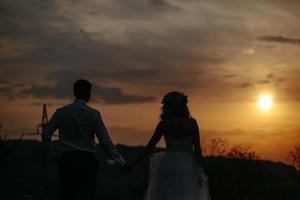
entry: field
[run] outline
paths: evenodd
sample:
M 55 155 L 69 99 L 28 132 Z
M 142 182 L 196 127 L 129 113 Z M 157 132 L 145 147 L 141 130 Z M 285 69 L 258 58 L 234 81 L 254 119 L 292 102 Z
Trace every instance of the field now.
M 235 200 L 247 199 L 260 200 L 297 200 L 297 180 L 297 172 L 295 168 L 282 163 L 274 163 L 270 161 L 238 159 L 233 159 L 222 157 L 205 157 L 204 167 L 208 177 L 211 196 L 213 200 L 222 200 L 226 199 Z M 56 199 L 56 192 L 57 180 L 55 176 L 56 167 L 54 162 L 50 163 L 46 163 L 42 156 L 41 147 L 41 143 L 36 141 L 1 140 L 1 200 L 34 199 Z M 137 200 L 142 199 L 147 183 L 147 170 L 148 162 L 147 160 L 143 163 L 130 175 L 124 173 L 116 166 L 107 161 L 108 157 L 104 153 L 99 146 L 97 154 L 99 164 L 97 199 L 124 200 Z M 143 147 L 131 147 L 118 144 L 118 148 L 127 160 L 132 161 L 141 151 Z M 156 149 L 157 152 L 163 149 Z

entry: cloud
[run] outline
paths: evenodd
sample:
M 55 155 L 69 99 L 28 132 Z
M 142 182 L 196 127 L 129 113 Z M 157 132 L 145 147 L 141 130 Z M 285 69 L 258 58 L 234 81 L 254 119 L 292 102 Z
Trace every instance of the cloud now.
M 161 8 L 168 9 L 170 9 L 178 11 L 182 10 L 178 7 L 176 6 L 175 6 L 168 2 L 164 0 L 150 0 L 151 4 L 157 6 Z
M 109 82 L 113 80 L 113 81 L 122 83 L 126 82 L 135 83 L 133 84 L 139 83 L 141 84 L 142 82 L 149 81 L 154 78 L 158 78 L 160 70 L 145 68 L 146 69 L 125 69 L 127 68 L 116 70 L 112 69 L 94 68 L 96 69 L 85 70 L 73 69 L 68 69 L 58 70 L 52 71 L 47 74 L 47 78 L 51 80 L 71 80 L 71 82 L 82 77 L 84 77 L 87 79 L 92 79 L 98 82 Z
M 150 96 L 145 96 L 133 95 L 125 94 L 120 88 L 112 87 L 105 87 L 98 85 L 93 85 L 93 97 L 92 95 L 93 100 L 100 101 L 106 104 L 119 104 L 134 103 L 138 103 L 151 102 L 155 100 L 155 98 Z M 38 98 L 49 97 L 59 99 L 68 99 L 72 98 L 71 92 L 70 91 L 72 87 L 70 87 L 66 88 L 66 87 L 62 85 L 66 83 L 61 82 L 63 83 L 58 83 L 53 87 L 32 85 L 31 92 L 33 96 Z
M 72 88 L 73 80 L 71 83 L 70 79 L 65 80 L 61 79 L 62 80 L 56 80 L 54 85 L 48 86 L 50 85 L 43 86 L 43 85 L 19 83 L 18 84 L 6 81 L 0 81 L 0 90 L 1 98 L 4 98 L 8 100 L 12 100 L 19 97 L 25 98 L 31 96 L 38 99 L 42 98 L 46 98 L 46 97 L 54 99 L 73 99 Z M 133 95 L 124 93 L 120 88 L 114 87 L 108 87 L 102 86 L 98 84 L 93 84 L 92 100 L 99 101 L 106 104 L 119 104 L 138 103 L 151 102 L 155 100 L 155 98 L 151 96 Z
M 269 84 L 271 82 L 268 80 L 262 80 L 258 81 L 258 84 Z
M 49 72 L 46 78 L 55 82 L 55 86 L 43 86 L 43 87 L 36 85 L 32 87 L 34 95 L 38 97 L 45 96 L 50 96 L 53 98 L 66 98 L 67 96 L 72 97 L 70 89 L 75 81 L 83 78 L 91 81 L 93 85 L 93 95 L 95 100 L 99 100 L 107 104 L 139 103 L 150 102 L 154 101 L 156 98 L 155 96 L 145 95 L 129 94 L 125 93 L 122 89 L 118 87 L 105 85 L 113 80 L 121 82 L 133 82 L 133 84 L 137 84 L 138 82 L 143 83 L 143 81 L 148 80 L 156 76 L 157 72 L 149 69 L 131 70 L 127 70 L 125 69 L 120 71 L 95 69 L 96 70 L 81 71 L 83 70 L 60 70 Z
M 249 82 L 246 82 L 236 85 L 236 87 L 243 88 L 249 88 L 255 86 L 251 83 Z
M 257 84 L 262 85 L 273 84 L 275 86 L 280 86 L 284 81 L 284 79 L 276 76 L 274 73 L 270 73 L 266 75 L 265 79 L 259 80 L 257 83 Z
M 276 80 L 278 83 L 283 82 L 286 80 L 282 78 L 277 78 Z
M 275 75 L 273 73 L 269 73 L 267 76 L 268 79 L 270 79 L 274 78 Z
M 106 14 L 105 30 L 91 30 L 76 23 L 78 12 L 72 19 L 64 9 L 66 2 L 62 5 L 56 1 L 32 1 L 31 7 L 26 3 L 15 4 L 9 1 L 0 2 L 7 12 L 2 13 L 2 17 L 0 21 L 6 29 L 0 32 L 0 40 L 8 37 L 12 41 L 18 41 L 13 53 L 0 58 L 1 65 L 12 73 L 29 66 L 31 71 L 39 71 L 46 77 L 55 70 L 64 69 L 68 71 L 91 71 L 99 75 L 100 80 L 115 82 L 117 87 L 129 83 L 133 89 L 139 85 L 153 89 L 160 87 L 170 88 L 177 87 L 185 88 L 203 84 L 203 80 L 198 78 L 200 74 L 206 73 L 210 65 L 218 65 L 224 61 L 221 55 L 208 54 L 204 48 L 199 50 L 195 54 L 195 41 L 191 42 L 190 35 L 195 36 L 197 31 L 191 29 L 176 31 L 172 34 L 168 33 L 161 33 L 157 28 L 153 29 L 142 22 L 134 28 L 130 27 L 133 19 L 124 17 L 124 28 L 114 26 L 112 14 L 118 12 L 110 12 Z M 129 7 L 116 4 L 120 1 L 109 2 L 110 10 L 120 9 L 130 15 L 130 10 L 139 11 L 133 2 L 141 4 L 141 9 L 150 10 L 154 13 L 159 12 L 150 6 L 159 7 L 173 6 L 168 1 L 153 1 L 144 1 L 140 3 L 136 1 L 128 1 Z M 208 46 L 203 42 L 206 36 L 196 38 L 202 46 Z M 89 3 L 98 5 L 96 1 L 90 1 L 81 5 L 92 7 Z M 13 15 L 12 9 L 17 10 L 18 15 Z M 153 15 L 149 13 L 139 13 L 143 15 Z M 77 2 L 73 2 L 71 6 L 76 6 Z M 71 7 L 76 11 L 77 7 Z
M 269 85 L 270 87 L 274 86 L 278 87 L 282 85 L 285 80 L 284 78 L 278 77 L 277 76 L 275 73 L 268 73 L 268 74 L 264 76 L 261 80 L 253 80 L 239 83 L 234 85 L 235 87 L 244 88 L 256 87 L 262 85 Z M 231 75 L 228 75 L 224 77 L 227 78 L 231 78 Z M 233 77 L 235 77 L 234 75 Z
M 0 87 L 5 85 L 9 84 L 9 81 L 4 80 L 0 80 Z
M 29 87 L 31 86 L 29 85 L 24 83 L 7 81 L 8 80 L 0 80 L 0 98 L 5 99 L 10 101 L 15 99 L 16 98 L 22 98 L 27 96 L 30 92 Z
M 242 52 L 243 55 L 246 55 L 251 56 L 255 54 L 255 50 L 250 48 L 251 49 L 247 49 Z
M 229 75 L 225 75 L 222 77 L 227 78 L 234 78 L 239 76 L 236 74 L 227 74 Z
M 252 23 L 257 21 L 253 14 L 265 14 L 257 7 L 269 8 L 268 11 L 272 13 L 267 1 L 256 6 L 257 1 L 245 4 L 250 6 L 243 12 L 236 12 L 246 7 L 244 2 L 239 4 L 234 1 L 225 2 L 146 0 L 105 0 L 101 1 L 93 0 L 82 1 L 50 0 L 43 1 L 33 0 L 18 2 L 7 0 L 1 1 L 0 26 L 4 27 L 0 32 L 0 52 L 6 52 L 0 56 L 1 70 L 0 79 L 21 79 L 27 83 L 27 77 L 32 78 L 30 85 L 37 97 L 46 95 L 43 89 L 47 89 L 61 99 L 64 95 L 64 91 L 48 83 L 58 82 L 64 78 L 73 77 L 72 73 L 83 74 L 87 79 L 91 79 L 99 86 L 98 90 L 107 95 L 108 102 L 117 102 L 117 97 L 126 102 L 147 102 L 157 94 L 171 89 L 190 90 L 207 90 L 207 96 L 214 96 L 220 94 L 220 90 L 229 93 L 232 88 L 226 86 L 233 85 L 244 88 L 254 86 L 258 81 L 244 80 L 238 85 L 236 81 L 243 78 L 248 64 L 248 57 L 244 57 L 242 62 L 237 61 L 240 56 L 241 52 L 247 55 L 258 55 L 259 49 L 252 49 L 248 42 L 253 39 L 253 34 L 249 28 L 257 26 Z M 239 71 L 228 66 L 241 65 Z M 270 22 L 268 14 L 265 21 Z M 219 86 L 225 82 L 225 86 Z
M 262 37 L 258 37 L 258 40 L 269 42 L 284 43 L 298 45 L 300 45 L 300 39 L 296 38 L 291 38 L 283 36 L 260 36 Z
M 288 100 L 292 101 L 296 101 L 299 102 L 300 100 L 300 88 L 295 85 L 293 85 L 288 87 L 287 87 L 283 89 L 280 91 L 281 93 L 280 99 L 284 101 L 288 101 Z

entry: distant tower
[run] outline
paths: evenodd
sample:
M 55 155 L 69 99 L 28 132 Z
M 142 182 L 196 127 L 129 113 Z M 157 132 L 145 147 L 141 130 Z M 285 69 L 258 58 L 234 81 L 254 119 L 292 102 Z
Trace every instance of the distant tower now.
M 37 133 L 40 134 L 44 131 L 44 129 L 48 122 L 47 106 L 46 104 L 41 105 L 43 106 L 42 115 L 41 124 L 38 124 L 37 127 Z

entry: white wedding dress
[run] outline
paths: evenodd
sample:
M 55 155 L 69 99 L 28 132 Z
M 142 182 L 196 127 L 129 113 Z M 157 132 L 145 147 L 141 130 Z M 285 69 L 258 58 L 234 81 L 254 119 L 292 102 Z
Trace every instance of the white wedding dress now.
M 170 136 L 165 138 L 166 146 L 166 150 L 167 151 L 155 154 L 151 159 L 150 164 L 148 187 L 143 200 L 210 200 L 208 188 L 207 178 L 204 173 L 202 167 L 195 162 L 192 144 L 192 136 L 189 136 L 183 139 L 178 139 Z

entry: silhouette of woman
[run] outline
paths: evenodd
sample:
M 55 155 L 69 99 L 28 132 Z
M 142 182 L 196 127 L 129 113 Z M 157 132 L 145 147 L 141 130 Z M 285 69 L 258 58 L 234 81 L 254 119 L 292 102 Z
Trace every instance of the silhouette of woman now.
M 163 106 L 162 107 L 161 120 L 158 124 L 152 137 L 142 153 L 132 165 L 132 167 L 136 166 L 139 162 L 145 158 L 160 140 L 162 136 L 164 136 L 166 147 L 166 151 L 156 154 L 151 158 L 150 165 L 148 185 L 144 199 L 145 200 L 210 200 L 207 179 L 203 172 L 202 163 L 202 156 L 200 146 L 200 142 L 199 129 L 196 120 L 190 116 L 189 110 L 187 105 L 188 101 L 187 96 L 182 93 L 176 91 L 167 93 L 163 98 L 162 102 Z

